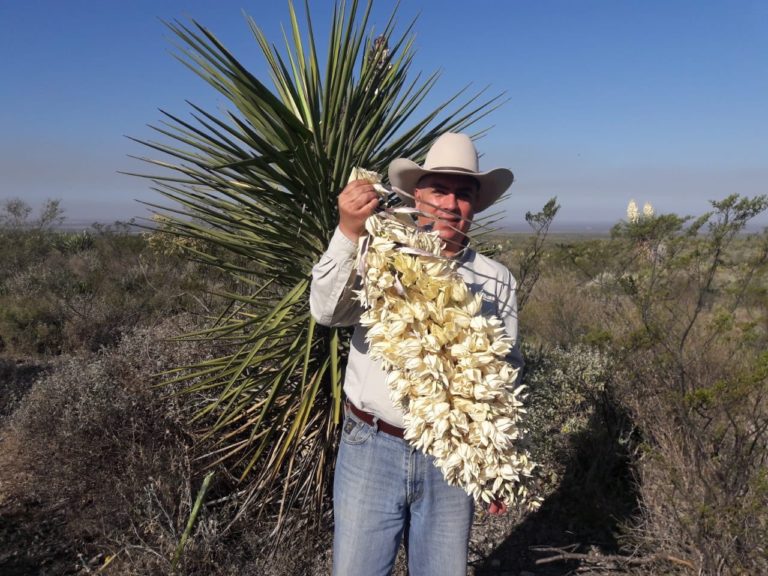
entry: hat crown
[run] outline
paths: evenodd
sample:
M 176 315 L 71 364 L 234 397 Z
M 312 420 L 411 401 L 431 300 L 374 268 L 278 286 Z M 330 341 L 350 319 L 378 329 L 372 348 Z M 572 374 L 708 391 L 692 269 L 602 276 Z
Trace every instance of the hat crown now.
M 412 193 L 423 176 L 430 174 L 466 175 L 471 176 L 478 182 L 478 193 L 474 207 L 475 214 L 489 207 L 507 190 L 514 180 L 513 172 L 505 168 L 497 168 L 484 172 L 479 171 L 478 153 L 470 137 L 459 133 L 444 133 L 433 142 L 427 153 L 422 167 L 408 158 L 397 158 L 391 162 L 388 169 L 389 181 L 406 205 L 414 205 Z
M 466 134 L 452 133 L 445 133 L 436 140 L 428 151 L 424 163 L 423 168 L 427 170 L 445 170 L 464 171 L 470 173 L 479 173 L 479 164 L 477 151 L 471 139 Z

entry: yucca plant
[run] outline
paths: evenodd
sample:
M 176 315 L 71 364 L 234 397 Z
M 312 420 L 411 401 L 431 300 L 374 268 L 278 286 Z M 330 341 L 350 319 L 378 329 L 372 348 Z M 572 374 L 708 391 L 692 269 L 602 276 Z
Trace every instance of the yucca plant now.
M 165 231 L 199 241 L 182 243 L 189 256 L 229 274 L 239 288 L 223 295 L 231 304 L 206 330 L 187 336 L 230 342 L 231 354 L 172 371 L 167 381 L 187 382 L 186 391 L 202 393 L 211 400 L 195 415 L 208 438 L 218 447 L 208 456 L 247 482 L 247 502 L 258 501 L 260 510 L 285 510 L 298 503 L 306 510 L 320 511 L 332 467 L 342 400 L 341 381 L 345 341 L 343 330 L 319 327 L 309 314 L 308 295 L 312 266 L 322 254 L 338 221 L 336 199 L 354 165 L 382 172 L 393 158 L 403 156 L 420 160 L 435 137 L 446 130 L 463 131 L 499 105 L 499 96 L 467 95 L 462 90 L 429 112 L 421 111 L 438 74 L 408 80 L 413 58 L 412 21 L 403 35 L 395 35 L 395 9 L 378 36 L 369 27 L 372 2 L 362 7 L 357 0 L 337 2 L 329 29 L 326 64 L 322 68 L 308 1 L 303 24 L 289 2 L 290 34 L 285 33 L 283 51 L 269 43 L 253 19 L 247 20 L 271 71 L 271 83 L 252 75 L 209 30 L 196 22 L 168 24 L 179 42 L 178 58 L 225 97 L 234 108 L 217 116 L 193 105 L 192 121 L 168 114 L 157 130 L 165 141 L 140 141 L 164 155 L 164 160 L 143 158 L 163 170 L 159 175 L 145 175 L 172 205 L 150 204 L 163 215 Z

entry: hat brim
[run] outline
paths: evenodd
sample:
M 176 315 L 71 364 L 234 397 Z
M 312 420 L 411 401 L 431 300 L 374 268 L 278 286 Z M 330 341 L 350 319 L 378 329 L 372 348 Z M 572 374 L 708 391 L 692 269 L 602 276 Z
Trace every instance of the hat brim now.
M 411 194 L 419 180 L 427 174 L 448 174 L 474 177 L 479 183 L 479 191 L 477 200 L 474 206 L 474 212 L 479 213 L 493 205 L 510 186 L 514 180 L 513 172 L 505 168 L 498 168 L 485 172 L 476 173 L 462 170 L 442 169 L 425 169 L 409 159 L 399 158 L 391 162 L 388 169 L 389 182 L 392 186 L 405 192 Z M 413 205 L 413 198 L 399 194 L 405 205 Z

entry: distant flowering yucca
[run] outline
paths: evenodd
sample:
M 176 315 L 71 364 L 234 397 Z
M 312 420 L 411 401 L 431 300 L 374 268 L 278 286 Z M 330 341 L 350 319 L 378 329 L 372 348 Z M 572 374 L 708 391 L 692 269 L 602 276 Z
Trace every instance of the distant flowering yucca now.
M 650 202 L 645 202 L 642 211 L 642 215 L 639 211 L 638 206 L 634 199 L 631 199 L 627 207 L 627 219 L 632 225 L 637 223 L 642 219 L 651 218 L 655 215 L 654 209 Z
M 646 218 L 650 218 L 654 216 L 654 210 L 652 206 L 649 202 L 646 202 L 643 207 L 643 216 Z
M 516 386 L 518 371 L 504 359 L 513 345 L 500 319 L 481 315 L 482 296 L 470 291 L 452 261 L 441 256 L 442 246 L 438 233 L 418 230 L 409 214 L 396 210 L 375 213 L 366 222 L 367 236 L 360 241 L 359 264 L 364 286 L 356 296 L 366 308 L 360 323 L 368 329 L 367 340 L 371 357 L 382 362 L 393 403 L 404 412 L 405 438 L 413 446 L 432 456 L 448 483 L 460 486 L 478 501 L 498 499 L 510 504 L 528 500 L 526 483 L 534 467 L 527 452 L 520 447 L 523 386 Z M 378 183 L 378 175 L 356 170 L 350 179 L 365 177 L 374 183 Z
M 638 207 L 634 199 L 631 199 L 627 207 L 627 218 L 630 223 L 636 223 L 639 219 L 639 214 Z

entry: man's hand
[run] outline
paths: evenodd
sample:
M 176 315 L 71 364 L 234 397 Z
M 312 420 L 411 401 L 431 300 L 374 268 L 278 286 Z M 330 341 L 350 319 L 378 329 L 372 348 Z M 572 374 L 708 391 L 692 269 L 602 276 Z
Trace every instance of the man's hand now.
M 355 180 L 347 184 L 338 197 L 339 219 L 339 228 L 344 235 L 355 243 L 364 231 L 364 224 L 367 218 L 374 213 L 379 201 L 379 197 L 371 183 L 366 180 Z
M 494 515 L 502 515 L 507 513 L 507 507 L 502 501 L 498 500 L 492 500 L 488 507 L 489 514 Z

